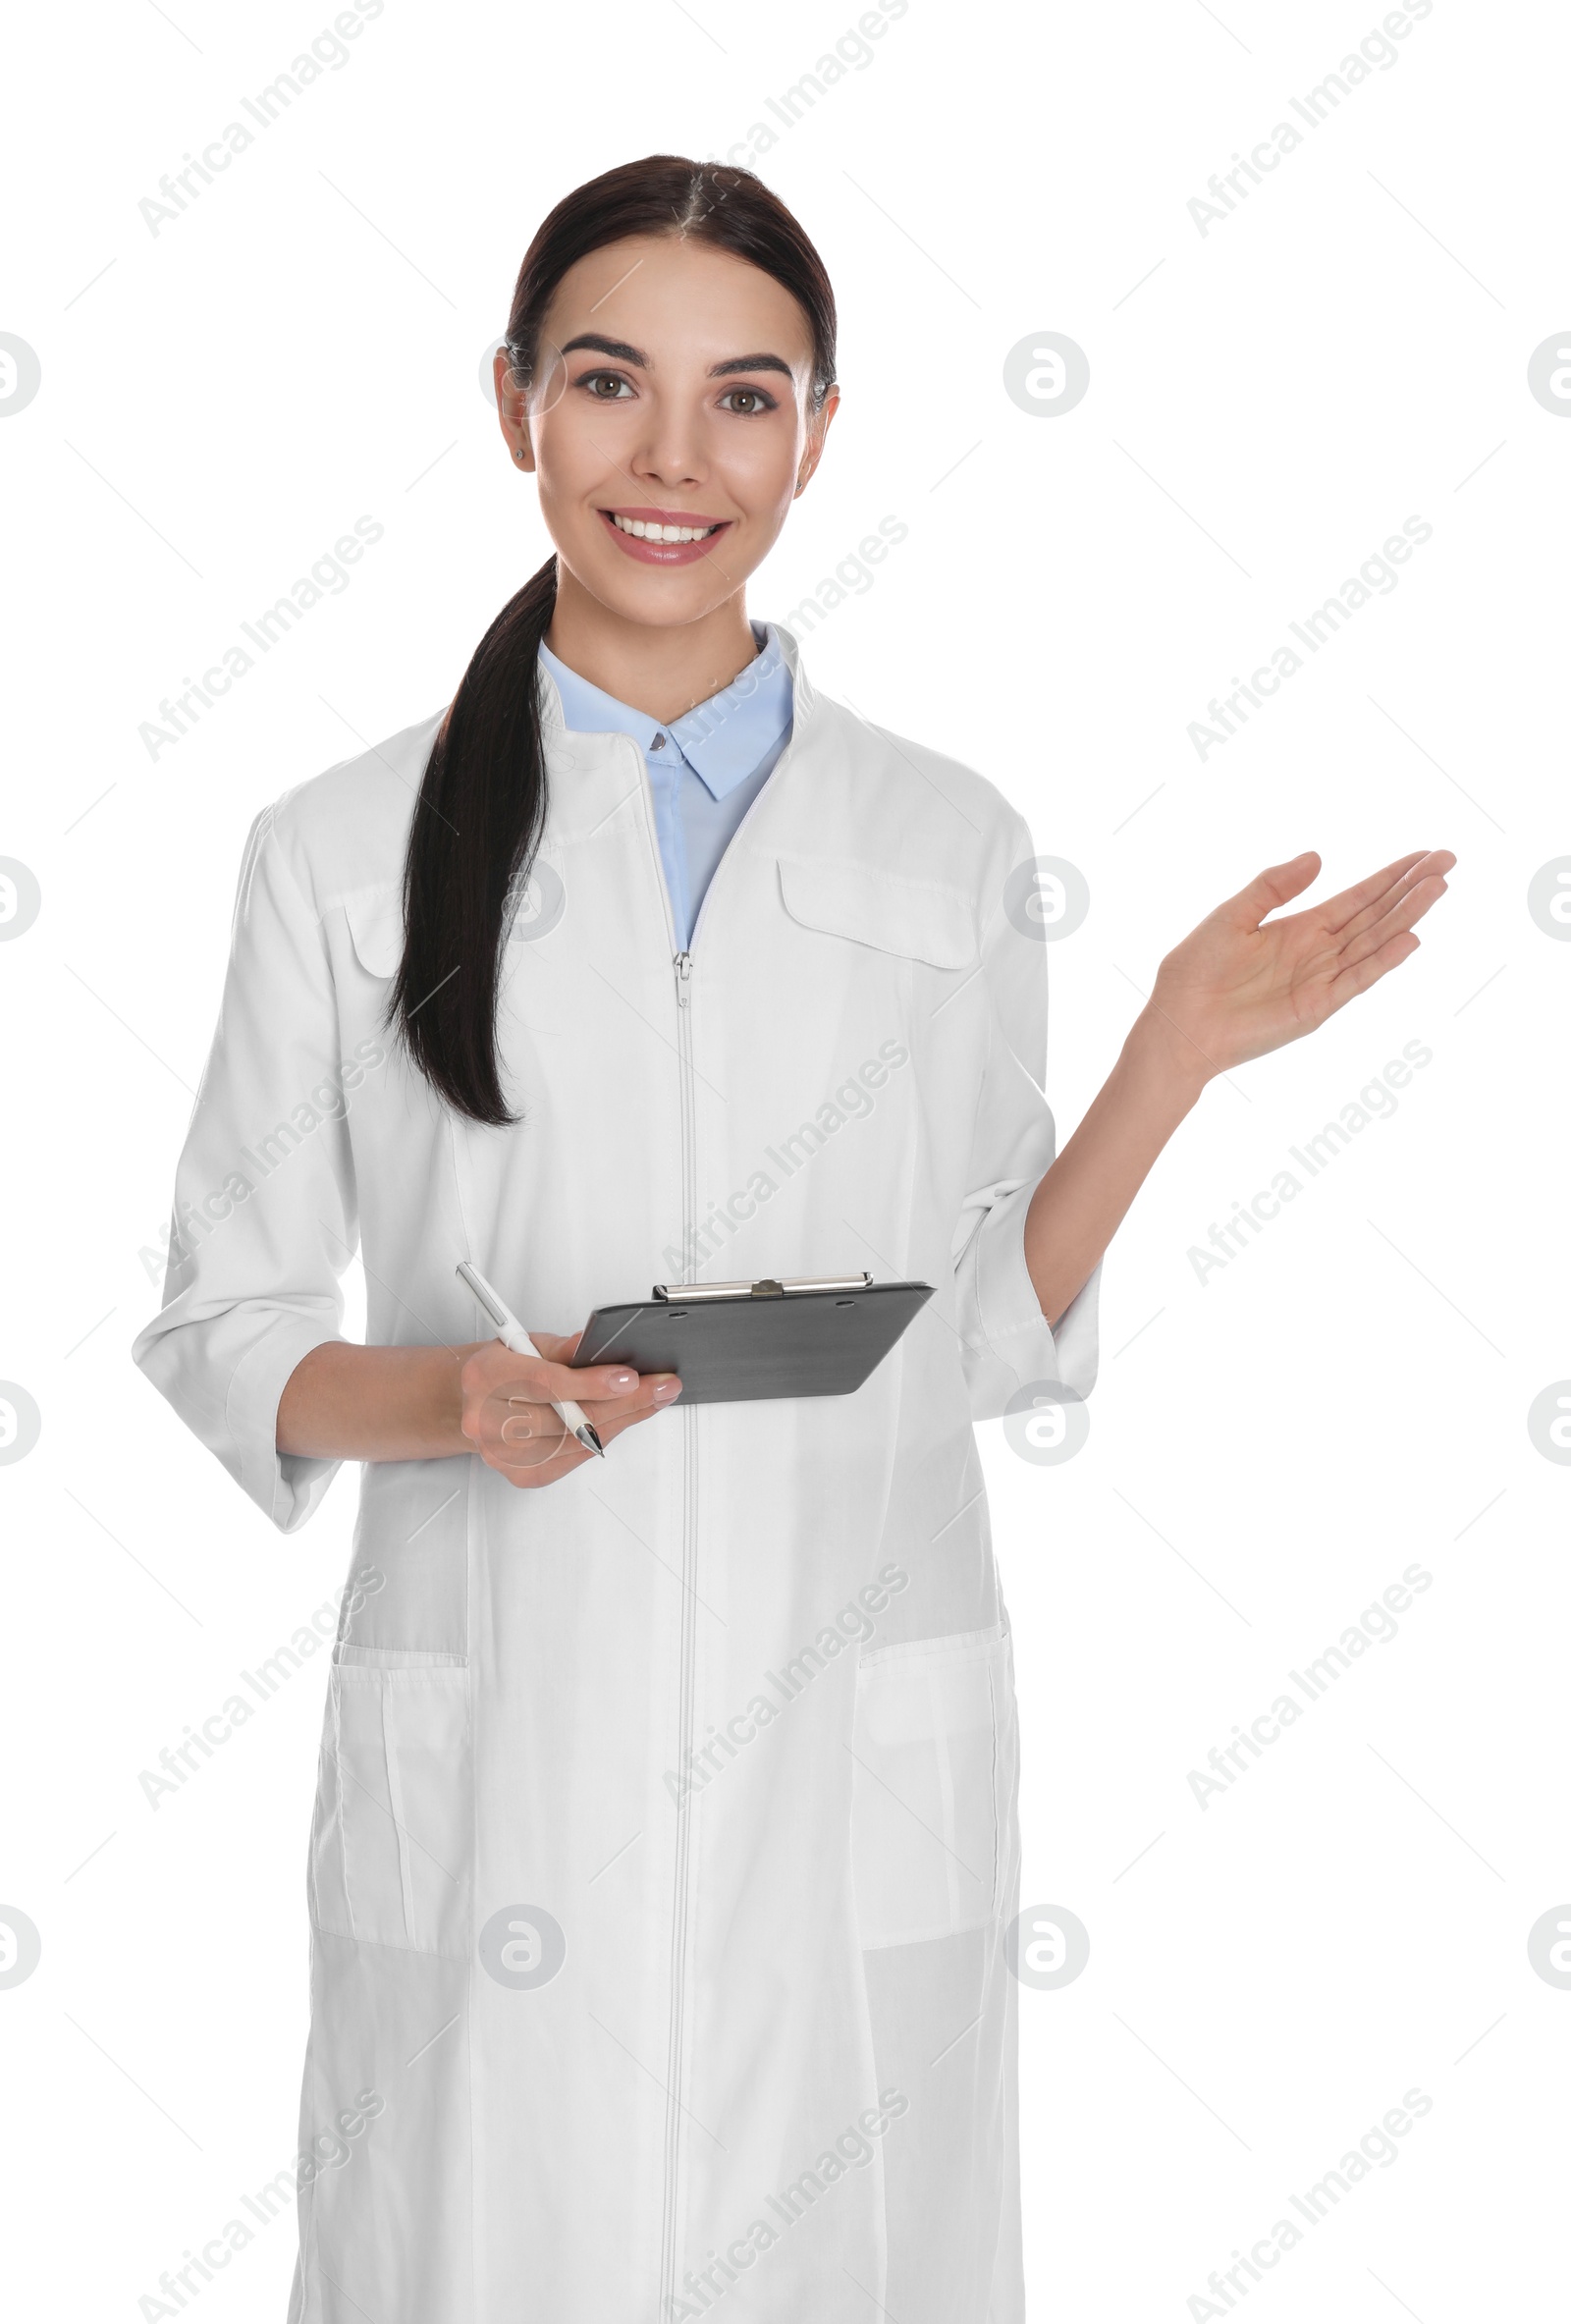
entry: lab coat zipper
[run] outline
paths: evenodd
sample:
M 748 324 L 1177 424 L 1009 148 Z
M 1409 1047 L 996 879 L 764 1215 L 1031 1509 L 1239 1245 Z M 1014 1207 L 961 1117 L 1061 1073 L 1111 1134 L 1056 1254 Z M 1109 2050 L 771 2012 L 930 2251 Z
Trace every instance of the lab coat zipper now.
M 664 2170 L 660 2315 L 666 2316 L 674 2299 L 677 2257 L 677 2222 L 688 1902 L 690 1824 L 686 1799 L 677 1801 Z M 696 1589 L 696 1410 L 683 1409 L 683 1519 L 678 1706 L 677 1768 L 688 1767 L 694 1733 L 693 1711 Z M 677 1025 L 682 1157 L 682 1252 L 693 1251 L 696 1220 L 696 1167 L 691 1018 L 692 953 L 684 948 L 674 956 Z
M 660 2317 L 669 2316 L 676 2294 L 679 2167 L 690 1844 L 688 1798 L 678 1801 L 668 2071 L 660 2305 Z M 724 856 L 711 878 L 685 946 L 674 954 L 681 1106 L 682 1168 L 682 1243 L 684 1277 L 696 1267 L 696 1138 L 691 1018 L 692 946 L 707 918 L 715 891 L 728 870 Z M 693 1705 L 696 1615 L 697 1509 L 697 1411 L 678 1407 L 684 1430 L 682 1593 L 677 1768 L 691 1769 L 695 1730 Z M 750 803 L 725 853 L 734 855 L 736 839 L 753 826 L 769 784 Z M 650 835 L 662 895 L 675 934 L 657 836 L 651 820 Z M 796 750 L 794 732 L 769 780 L 773 781 Z

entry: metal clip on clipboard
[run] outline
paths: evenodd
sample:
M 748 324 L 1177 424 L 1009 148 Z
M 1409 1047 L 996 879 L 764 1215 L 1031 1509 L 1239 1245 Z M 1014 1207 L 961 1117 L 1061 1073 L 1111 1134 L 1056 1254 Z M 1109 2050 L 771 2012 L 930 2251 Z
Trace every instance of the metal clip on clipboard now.
M 684 1303 L 721 1299 L 791 1296 L 806 1292 L 833 1292 L 864 1290 L 872 1285 L 872 1275 L 865 1270 L 856 1274 L 808 1278 L 765 1278 L 754 1281 L 741 1280 L 708 1284 L 688 1283 L 657 1284 L 652 1287 L 652 1300 L 669 1303 L 679 1300 Z

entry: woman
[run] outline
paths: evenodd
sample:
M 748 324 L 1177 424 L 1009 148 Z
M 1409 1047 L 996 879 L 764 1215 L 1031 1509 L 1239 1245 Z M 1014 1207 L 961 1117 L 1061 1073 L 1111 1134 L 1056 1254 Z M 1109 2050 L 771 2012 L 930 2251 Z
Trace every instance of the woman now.
M 300 2129 L 338 2167 L 302 2163 L 294 2318 L 434 2324 L 735 2316 L 818 2324 L 1003 2324 L 1022 2315 L 1012 1985 L 1002 1939 L 1017 1906 L 1016 1704 L 972 1425 L 1021 1394 L 1090 1387 L 1099 1260 L 1153 1160 L 1212 1075 L 1306 1032 L 1407 956 L 1453 857 L 1410 855 L 1319 909 L 1261 925 L 1316 876 L 1312 854 L 1262 875 L 1170 953 L 1105 1087 L 1059 1161 L 1041 1089 L 1047 1006 L 1030 836 L 998 791 L 959 765 L 870 728 L 813 688 L 790 636 L 748 624 L 744 587 L 817 467 L 837 405 L 832 291 L 800 227 L 751 175 L 657 156 L 594 180 L 553 210 L 524 257 L 497 377 L 500 423 L 515 464 L 534 476 L 556 553 L 493 623 L 447 711 L 287 794 L 257 819 L 244 856 L 222 1017 L 177 1182 L 183 1252 L 136 1360 L 283 1532 L 304 1523 L 344 1459 L 364 1462 L 354 1570 L 334 1653 L 309 1867 L 313 2008 Z M 862 1270 L 938 1287 L 896 1350 L 854 1396 L 681 1407 L 677 1378 L 566 1368 L 576 1340 L 547 1331 L 658 1281 Z M 503 1349 L 454 1277 L 469 1257 L 531 1326 L 539 1361 Z M 368 1281 L 368 1345 L 342 1341 L 339 1277 L 358 1246 Z M 551 1407 L 579 1400 L 610 1453 L 595 1461 Z

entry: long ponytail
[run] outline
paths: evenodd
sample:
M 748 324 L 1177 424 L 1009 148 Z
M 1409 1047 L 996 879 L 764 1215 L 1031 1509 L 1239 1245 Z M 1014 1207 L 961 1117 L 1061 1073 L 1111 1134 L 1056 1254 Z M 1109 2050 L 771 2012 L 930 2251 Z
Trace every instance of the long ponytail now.
M 547 790 L 538 701 L 538 652 L 552 619 L 558 579 L 553 556 L 504 607 L 476 648 L 430 754 L 411 828 L 404 875 L 405 948 L 390 1002 L 410 1057 L 449 1104 L 482 1123 L 500 1127 L 511 1119 L 501 1085 L 494 1032 L 507 904 L 527 876 L 545 821 Z
M 496 1014 L 509 911 L 526 883 L 546 823 L 548 800 L 539 708 L 538 653 L 554 611 L 558 569 L 553 556 L 503 609 L 482 638 L 462 677 L 430 754 L 411 825 L 404 875 L 405 947 L 387 1010 L 414 1064 L 456 1111 L 489 1127 L 511 1124 L 497 1049 Z M 515 379 L 532 381 L 544 317 L 563 275 L 592 251 L 633 236 L 680 235 L 709 243 L 760 267 L 795 297 L 808 320 L 814 349 L 813 396 L 819 404 L 835 380 L 836 309 L 829 279 L 815 248 L 786 206 L 751 172 L 658 154 L 611 171 L 570 192 L 544 220 L 525 254 L 514 295 L 506 345 Z

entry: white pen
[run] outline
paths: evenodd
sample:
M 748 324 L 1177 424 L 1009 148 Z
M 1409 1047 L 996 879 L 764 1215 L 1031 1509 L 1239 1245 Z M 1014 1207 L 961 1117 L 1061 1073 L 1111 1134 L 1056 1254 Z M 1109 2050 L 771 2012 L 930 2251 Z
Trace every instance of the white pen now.
M 513 1353 L 544 1361 L 531 1338 L 485 1277 L 468 1261 L 458 1262 L 457 1273 L 497 1327 L 497 1336 Z M 551 1399 L 552 1407 L 569 1431 L 585 1448 L 604 1458 L 606 1450 L 596 1431 L 575 1401 Z

